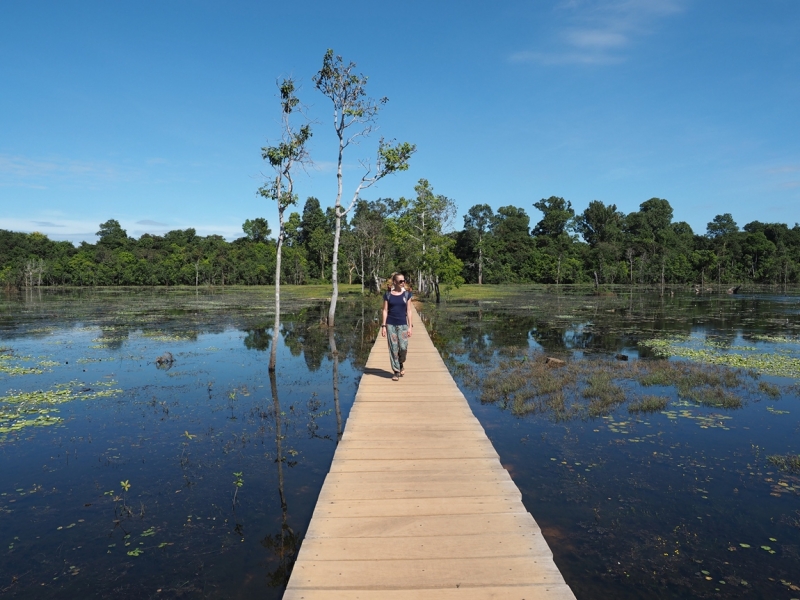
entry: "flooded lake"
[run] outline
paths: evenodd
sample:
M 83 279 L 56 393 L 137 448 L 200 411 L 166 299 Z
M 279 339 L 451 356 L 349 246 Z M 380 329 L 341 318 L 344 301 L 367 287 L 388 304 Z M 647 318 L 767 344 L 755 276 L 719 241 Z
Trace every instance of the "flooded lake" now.
M 11 598 L 280 598 L 351 406 L 364 363 L 378 332 L 379 298 L 347 294 L 339 307 L 334 355 L 324 326 L 325 290 L 318 301 L 288 289 L 275 379 L 266 372 L 272 335 L 272 291 L 268 288 L 215 290 L 51 290 L 2 298 L 0 310 L 0 593 Z M 800 598 L 800 425 L 800 297 L 764 292 L 741 295 L 612 291 L 599 297 L 586 290 L 485 287 L 476 299 L 421 304 L 420 310 L 434 340 L 549 542 L 559 567 L 578 598 Z
M 217 292 L 116 290 L 53 293 L 4 299 L 0 316 L 2 357 L 0 379 L 0 544 L 0 591 L 13 598 L 280 598 L 355 394 L 360 373 L 375 337 L 376 299 L 342 302 L 337 335 L 339 406 L 333 394 L 333 363 L 326 329 L 319 326 L 324 306 L 315 300 L 287 300 L 274 389 L 267 370 L 272 332 L 272 291 L 267 289 Z M 155 360 L 170 351 L 175 362 L 158 366 Z
M 744 295 L 677 293 L 661 298 L 658 293 L 629 293 L 622 288 L 616 294 L 593 296 L 577 291 L 509 293 L 482 301 L 456 301 L 423 310 L 434 340 L 517 485 L 552 548 L 556 562 L 578 598 L 800 598 L 800 409 L 798 381 L 800 374 L 800 297 L 765 293 Z M 565 362 L 546 364 L 548 356 Z

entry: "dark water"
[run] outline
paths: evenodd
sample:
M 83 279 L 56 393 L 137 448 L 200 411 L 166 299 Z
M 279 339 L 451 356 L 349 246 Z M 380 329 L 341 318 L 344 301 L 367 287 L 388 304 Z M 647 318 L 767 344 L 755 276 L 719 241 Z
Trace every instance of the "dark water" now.
M 266 369 L 272 333 L 270 290 L 228 290 L 221 292 L 114 290 L 48 293 L 6 298 L 0 303 L 0 513 L 0 595 L 12 598 L 280 598 L 354 397 L 360 373 L 376 335 L 377 299 L 346 298 L 340 305 L 334 358 L 326 330 L 318 325 L 326 312 L 323 300 L 286 300 L 276 379 L 271 381 Z M 733 410 L 702 406 L 680 398 L 669 385 L 645 390 L 671 399 L 665 412 L 629 414 L 624 403 L 602 417 L 557 421 L 548 413 L 516 414 L 501 402 L 482 403 L 481 377 L 503 363 L 543 354 L 600 365 L 619 365 L 615 354 L 628 354 L 630 367 L 654 354 L 639 341 L 678 334 L 678 347 L 753 357 L 767 354 L 792 360 L 800 353 L 800 303 L 797 296 L 756 293 L 744 296 L 636 293 L 596 297 L 577 290 L 556 293 L 520 290 L 481 300 L 421 306 L 424 320 L 554 551 L 556 561 L 579 598 L 800 598 L 800 477 L 779 470 L 765 457 L 800 452 L 800 406 L 795 378 L 747 375 L 743 409 Z M 170 351 L 175 363 L 158 368 L 154 360 Z M 761 382 L 779 390 L 778 396 L 759 392 Z M 626 382 L 626 393 L 641 393 L 637 383 Z
M 0 386 L 0 595 L 16 598 L 178 598 L 280 598 L 355 394 L 360 371 L 375 338 L 376 301 L 345 300 L 340 306 L 337 345 L 338 403 L 333 391 L 333 361 L 327 331 L 319 326 L 324 307 L 315 301 L 286 300 L 274 389 L 267 370 L 272 331 L 270 290 L 250 290 L 209 293 L 121 291 L 38 294 L 4 299 L 0 316 L 0 347 L 5 348 Z M 154 360 L 169 351 L 175 362 L 159 369 Z M 20 401 L 19 393 L 36 391 L 50 394 Z M 13 374 L 16 370 L 38 370 L 42 373 Z
M 637 343 L 655 336 L 681 335 L 681 347 L 711 349 L 711 353 L 778 356 L 796 360 L 799 351 L 800 297 L 762 293 L 742 296 L 678 294 L 661 299 L 656 292 L 595 297 L 576 292 L 545 293 L 531 291 L 482 301 L 454 302 L 422 311 L 435 341 L 522 493 L 524 502 L 542 528 L 562 572 L 578 598 L 800 598 L 800 476 L 779 470 L 766 459 L 768 455 L 800 454 L 800 404 L 796 379 L 776 376 L 742 376 L 753 383 L 742 394 L 745 406 L 737 410 L 707 407 L 679 398 L 668 384 L 645 390 L 671 398 L 665 412 L 629 414 L 624 404 L 600 418 L 581 417 L 558 422 L 549 413 L 516 414 L 501 402 L 481 403 L 487 373 L 520 357 L 555 356 L 566 360 L 591 361 L 617 369 L 635 365 L 638 355 L 652 356 Z M 755 386 L 761 382 L 781 391 L 779 396 L 762 394 Z M 624 388 L 632 397 L 644 389 L 628 381 Z M 615 354 L 627 354 L 629 362 L 615 361 Z

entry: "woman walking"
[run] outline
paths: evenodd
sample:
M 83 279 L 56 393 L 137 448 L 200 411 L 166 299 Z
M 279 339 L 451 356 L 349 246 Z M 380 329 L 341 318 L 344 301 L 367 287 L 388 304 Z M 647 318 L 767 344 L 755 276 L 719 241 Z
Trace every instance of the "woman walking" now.
M 393 373 L 392 381 L 398 381 L 404 374 L 404 364 L 407 355 L 408 339 L 412 334 L 411 293 L 404 290 L 405 278 L 402 273 L 393 273 L 392 278 L 393 288 L 384 294 L 381 331 L 381 335 L 388 338 L 390 360 Z

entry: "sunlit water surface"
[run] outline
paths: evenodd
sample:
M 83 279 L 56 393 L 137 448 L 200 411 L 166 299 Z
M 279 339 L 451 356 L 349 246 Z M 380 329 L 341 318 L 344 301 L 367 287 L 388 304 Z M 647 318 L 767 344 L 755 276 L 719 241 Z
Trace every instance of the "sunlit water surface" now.
M 285 300 L 276 380 L 267 375 L 272 329 L 270 290 L 182 291 L 104 290 L 62 293 L 46 292 L 4 298 L 0 317 L 0 481 L 0 593 L 12 598 L 279 598 L 283 592 L 355 394 L 361 372 L 377 332 L 378 300 L 346 299 L 340 306 L 334 358 L 326 329 L 319 324 L 326 312 L 323 300 Z M 579 598 L 800 598 L 800 477 L 777 469 L 765 457 L 800 452 L 798 384 L 792 377 L 760 376 L 781 390 L 778 398 L 749 393 L 741 410 L 709 408 L 679 399 L 668 385 L 654 391 L 672 398 L 665 412 L 629 414 L 624 404 L 604 416 L 556 422 L 548 413 L 515 414 L 500 402 L 481 403 L 480 376 L 504 361 L 545 354 L 568 360 L 612 361 L 623 352 L 631 363 L 652 356 L 638 341 L 674 335 L 682 347 L 713 347 L 725 353 L 767 352 L 797 358 L 800 309 L 797 296 L 760 293 L 736 296 L 623 292 L 597 297 L 578 290 L 518 290 L 485 300 L 420 306 L 433 338 L 542 529 L 567 580 Z M 155 360 L 169 351 L 175 362 L 159 367 Z
M 626 367 L 652 355 L 637 342 L 655 337 L 676 337 L 679 348 L 710 347 L 715 354 L 778 355 L 796 367 L 800 351 L 800 299 L 795 295 L 756 293 L 743 295 L 678 293 L 662 297 L 656 292 L 630 293 L 623 289 L 600 298 L 579 291 L 521 292 L 486 301 L 452 302 L 423 310 L 434 340 L 523 495 L 523 501 L 542 528 L 562 572 L 579 599 L 656 598 L 800 598 L 800 473 L 780 471 L 765 457 L 800 453 L 800 405 L 796 378 L 763 375 L 753 380 L 779 388 L 778 397 L 744 392 L 744 407 L 736 410 L 708 407 L 678 398 L 674 388 L 621 383 L 629 394 L 656 393 L 671 398 L 664 412 L 630 414 L 624 404 L 600 418 L 575 418 L 558 423 L 547 413 L 518 415 L 500 402 L 481 404 L 485 375 L 503 361 L 528 359 L 543 354 L 571 361 L 588 359 Z M 628 357 L 627 363 L 614 359 L 619 353 Z
M 271 289 L 206 292 L 107 291 L 38 294 L 7 298 L 2 305 L 0 343 L 6 357 L 0 365 L 0 488 L 0 595 L 16 598 L 280 598 L 355 394 L 359 373 L 377 332 L 374 325 L 376 301 L 342 301 L 336 339 L 338 354 L 338 403 L 334 396 L 333 361 L 320 302 L 286 299 L 274 390 L 267 370 L 272 332 Z M 46 391 L 50 396 L 19 400 L 19 393 Z M 155 360 L 170 351 L 175 361 L 159 368 Z M 68 389 L 71 399 L 56 394 Z

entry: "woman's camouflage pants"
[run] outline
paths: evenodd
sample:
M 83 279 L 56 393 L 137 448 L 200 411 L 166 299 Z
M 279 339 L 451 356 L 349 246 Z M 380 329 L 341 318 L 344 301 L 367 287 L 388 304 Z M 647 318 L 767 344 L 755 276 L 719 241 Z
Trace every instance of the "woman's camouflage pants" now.
M 408 341 L 408 325 L 387 325 L 387 338 L 389 347 L 390 361 L 393 372 L 398 373 L 402 370 L 407 355 Z

